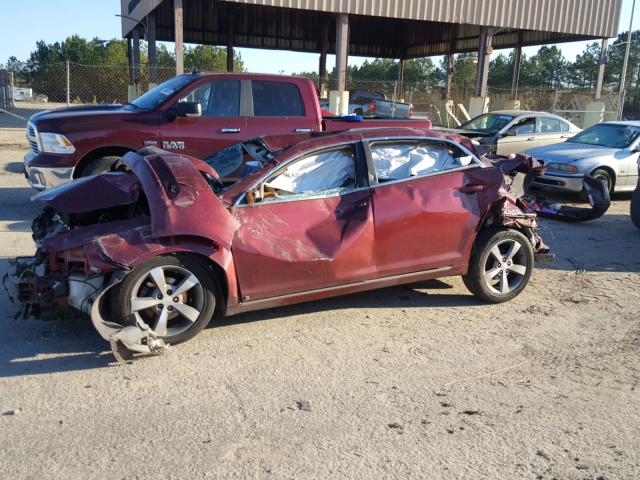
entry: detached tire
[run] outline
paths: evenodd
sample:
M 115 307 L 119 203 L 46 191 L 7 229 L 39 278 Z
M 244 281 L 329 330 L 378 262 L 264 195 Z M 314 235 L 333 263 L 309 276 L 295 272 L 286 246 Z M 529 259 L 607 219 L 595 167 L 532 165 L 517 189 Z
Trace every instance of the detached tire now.
M 630 213 L 631 219 L 634 225 L 640 230 L 640 183 L 634 191 L 633 194 L 630 205 Z
M 518 231 L 510 229 L 490 229 L 480 233 L 475 245 L 470 261 L 468 274 L 463 276 L 463 282 L 472 294 L 488 303 L 500 303 L 508 301 L 514 298 L 522 292 L 529 282 L 534 266 L 534 258 L 533 249 L 528 239 Z
M 133 314 L 152 328 L 167 344 L 178 344 L 191 339 L 207 326 L 215 311 L 217 295 L 217 287 L 211 273 L 201 260 L 196 257 L 188 255 L 167 255 L 153 258 L 137 266 L 125 278 L 112 298 L 112 308 L 116 318 L 124 318 Z
M 122 158 L 118 156 L 105 156 L 93 160 L 82 168 L 78 175 L 78 178 L 85 177 L 93 176 L 108 172 L 114 164 L 116 164 Z

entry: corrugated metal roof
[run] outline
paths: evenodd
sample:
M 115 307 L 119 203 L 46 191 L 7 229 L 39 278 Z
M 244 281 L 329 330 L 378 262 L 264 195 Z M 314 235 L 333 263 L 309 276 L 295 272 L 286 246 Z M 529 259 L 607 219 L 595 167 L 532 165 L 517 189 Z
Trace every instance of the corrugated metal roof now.
M 329 23 L 329 53 L 335 52 L 335 12 L 348 12 L 350 27 L 349 55 L 392 58 L 412 58 L 448 54 L 451 48 L 455 53 L 476 51 L 482 26 L 493 26 L 499 29 L 492 40 L 495 49 L 593 39 L 616 35 L 622 0 L 376 0 L 184 0 L 184 42 L 226 45 L 233 30 L 233 45 L 240 47 L 316 52 L 321 50 L 322 24 Z M 174 41 L 173 0 L 142 0 L 148 8 L 159 2 L 155 10 L 157 40 L 162 41 Z M 123 6 L 132 4 L 132 0 L 123 0 Z
M 611 37 L 617 35 L 622 0 L 224 0 L 229 2 L 276 7 L 371 16 L 461 24 L 488 26 L 582 35 L 594 37 Z

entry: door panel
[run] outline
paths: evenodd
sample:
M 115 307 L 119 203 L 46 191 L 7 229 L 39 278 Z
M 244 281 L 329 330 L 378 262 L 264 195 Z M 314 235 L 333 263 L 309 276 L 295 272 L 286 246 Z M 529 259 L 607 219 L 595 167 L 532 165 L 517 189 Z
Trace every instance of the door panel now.
M 460 191 L 462 187 L 482 184 L 469 176 L 467 172 L 483 170 L 473 169 L 468 171 L 459 171 L 424 177 L 386 185 L 382 183 L 373 189 L 376 241 L 376 262 L 379 276 L 387 276 L 428 269 L 462 265 L 466 263 L 475 235 L 475 230 L 481 218 L 480 198 L 483 187 L 477 187 L 479 191 L 470 188 L 467 194 Z
M 243 301 L 253 300 L 371 279 L 375 276 L 373 215 L 370 189 L 362 189 L 340 196 L 291 201 L 271 202 L 235 208 L 234 214 L 241 225 L 234 238 L 233 252 L 240 290 Z
M 497 153 L 500 155 L 508 155 L 516 153 L 520 153 L 526 150 L 539 146 L 539 142 L 537 138 L 537 127 L 535 117 L 520 117 L 512 122 L 506 129 L 505 133 L 509 132 L 515 135 L 505 135 L 497 141 Z
M 246 128 L 247 122 L 245 117 L 241 117 L 241 80 L 216 80 L 199 85 L 186 96 L 184 100 L 201 102 L 203 114 L 199 118 L 179 117 L 172 120 L 167 120 L 160 126 L 160 148 L 190 155 L 199 158 L 204 159 L 229 145 L 240 142 L 248 138 Z

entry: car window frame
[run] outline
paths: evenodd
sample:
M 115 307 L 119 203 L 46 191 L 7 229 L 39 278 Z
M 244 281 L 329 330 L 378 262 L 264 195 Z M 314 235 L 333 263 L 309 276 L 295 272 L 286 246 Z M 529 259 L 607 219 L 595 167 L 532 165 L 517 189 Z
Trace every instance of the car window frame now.
M 366 175 L 366 185 L 355 188 L 347 191 L 314 195 L 302 198 L 281 199 L 273 200 L 251 204 L 246 203 L 246 198 L 249 192 L 257 188 L 279 172 L 284 172 L 289 165 L 305 158 L 340 149 L 352 145 L 355 153 L 354 159 L 356 164 L 356 175 L 359 161 L 365 169 L 369 171 L 362 140 L 353 140 L 323 146 L 314 150 L 302 152 L 281 163 L 277 167 L 266 172 L 253 182 L 235 201 L 232 208 L 249 207 L 255 207 L 263 205 L 270 205 L 284 203 L 323 199 L 338 197 L 352 194 L 352 193 L 371 189 L 370 175 Z
M 463 145 L 447 138 L 431 137 L 381 137 L 377 138 L 369 138 L 362 141 L 367 161 L 369 172 L 369 178 L 370 188 L 374 189 L 379 187 L 398 184 L 404 182 L 420 180 L 426 178 L 440 176 L 467 170 L 479 168 L 487 168 L 487 165 L 482 162 L 476 155 Z M 445 142 L 459 148 L 465 153 L 472 157 L 472 162 L 468 165 L 453 169 L 449 169 L 418 176 L 411 176 L 406 178 L 381 182 L 379 181 L 375 167 L 371 151 L 371 144 L 382 142 L 407 142 L 419 143 L 424 141 Z
M 533 115 L 523 115 L 513 119 L 507 126 L 503 128 L 502 134 L 506 134 L 508 132 L 518 123 L 524 120 L 528 120 L 533 119 L 534 121 L 534 131 L 530 133 L 518 134 L 512 136 L 517 137 L 521 137 L 534 135 L 538 134 L 538 130 L 540 129 L 539 116 Z
M 542 115 L 538 117 L 539 128 L 537 133 L 541 135 L 554 135 L 566 133 L 570 133 L 570 128 L 569 124 L 562 119 L 561 118 L 549 115 Z M 552 120 L 557 121 L 560 127 L 559 131 L 545 132 L 542 131 L 542 123 L 543 119 L 548 119 Z M 562 125 L 565 124 L 568 130 L 565 132 L 562 131 Z

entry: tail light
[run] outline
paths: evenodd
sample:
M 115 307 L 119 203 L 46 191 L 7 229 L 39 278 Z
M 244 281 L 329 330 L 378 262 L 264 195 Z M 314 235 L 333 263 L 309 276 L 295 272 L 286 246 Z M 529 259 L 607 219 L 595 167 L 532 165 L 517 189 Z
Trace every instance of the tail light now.
M 409 107 L 409 110 L 408 115 L 410 119 L 413 116 L 414 110 L 412 103 Z
M 376 110 L 376 106 L 374 101 L 370 101 L 369 105 L 368 106 L 368 111 L 372 113 L 374 113 Z

